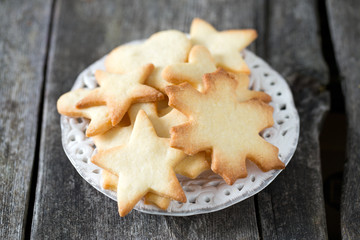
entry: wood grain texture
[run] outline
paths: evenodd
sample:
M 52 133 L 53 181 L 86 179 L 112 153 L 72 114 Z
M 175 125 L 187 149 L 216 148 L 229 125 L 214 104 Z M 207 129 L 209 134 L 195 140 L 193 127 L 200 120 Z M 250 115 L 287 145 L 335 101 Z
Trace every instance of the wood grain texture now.
M 244 1 L 231 0 L 225 1 L 184 0 L 160 1 L 94 1 L 65 1 L 57 0 L 56 7 L 45 96 L 44 116 L 42 132 L 38 181 L 32 228 L 32 239 L 52 238 L 57 239 L 133 239 L 259 239 L 254 202 L 253 198 L 219 212 L 189 217 L 169 217 L 150 215 L 133 211 L 123 219 L 118 216 L 116 203 L 95 190 L 79 176 L 65 155 L 61 143 L 61 135 L 59 123 L 59 116 L 56 110 L 56 102 L 59 96 L 70 89 L 78 73 L 91 63 L 99 58 L 121 43 L 136 39 L 146 38 L 156 31 L 173 28 L 188 32 L 191 21 L 194 17 L 201 17 L 213 23 L 218 28 L 254 27 L 256 21 L 255 6 L 252 0 Z
M 360 2 L 355 0 L 337 1 L 339 0 L 329 0 L 327 4 L 328 13 L 331 33 L 334 46 L 336 59 L 342 78 L 342 88 L 345 99 L 347 119 L 348 123 L 347 135 L 347 160 L 344 172 L 344 181 L 342 189 L 341 210 L 341 229 L 343 239 L 357 239 L 360 235 L 360 151 L 359 147 L 360 143 L 360 131 L 358 126 L 360 118 L 360 49 L 357 45 L 360 38 L 360 17 L 359 13 L 360 7 Z
M 328 71 L 322 57 L 319 35 L 319 27 L 316 1 L 309 0 L 301 1 L 293 1 L 276 0 L 267 2 L 265 15 L 267 20 L 264 24 L 266 31 L 263 41 L 264 47 L 260 54 L 278 71 L 286 78 L 291 87 L 300 117 L 300 137 L 297 150 L 292 160 L 286 168 L 268 188 L 258 194 L 259 213 L 262 230 L 262 238 L 267 239 L 326 239 L 327 235 L 320 163 L 319 139 L 319 131 L 324 114 L 329 108 L 329 94 L 320 90 L 328 81 Z
M 1 108 L 0 115 L 0 230 L 0 239 L 22 239 L 24 235 L 29 199 L 30 181 L 34 162 L 36 143 L 38 116 L 43 78 L 43 70 L 45 59 L 48 23 L 50 19 L 51 1 L 33 0 L 29 1 L 0 1 L 0 104 Z

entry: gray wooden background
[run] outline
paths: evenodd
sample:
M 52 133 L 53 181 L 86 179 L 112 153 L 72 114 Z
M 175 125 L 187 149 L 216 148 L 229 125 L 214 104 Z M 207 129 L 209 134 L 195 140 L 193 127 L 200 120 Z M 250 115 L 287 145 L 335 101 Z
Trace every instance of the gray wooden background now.
M 103 1 L 97 0 L 0 0 L 0 235 L 0 239 L 219 239 L 325 239 L 329 238 L 326 222 L 320 160 L 319 135 L 323 118 L 330 105 L 330 96 L 326 88 L 329 81 L 329 67 L 324 58 L 322 44 L 330 39 L 322 39 L 319 17 L 319 1 L 307 0 L 298 1 L 294 0 L 140 0 Z M 83 69 L 118 45 L 136 39 L 146 38 L 155 32 L 167 29 L 176 29 L 187 32 L 193 17 L 199 17 L 211 22 L 217 29 L 242 28 L 256 28 L 260 38 L 250 47 L 286 78 L 292 89 L 301 120 L 301 132 L 298 147 L 292 161 L 270 186 L 254 197 L 219 212 L 188 217 L 170 217 L 149 215 L 133 211 L 125 218 L 118 217 L 116 203 L 95 190 L 81 178 L 68 160 L 62 148 L 59 116 L 56 110 L 56 102 L 59 96 L 70 89 L 76 77 Z M 347 163 L 345 170 L 341 209 L 341 231 L 343 239 L 357 239 L 360 235 L 360 131 L 356 124 L 360 117 L 360 50 L 358 43 L 360 36 L 360 2 L 355 0 L 327 0 L 325 4 L 336 60 L 341 74 L 348 118 Z

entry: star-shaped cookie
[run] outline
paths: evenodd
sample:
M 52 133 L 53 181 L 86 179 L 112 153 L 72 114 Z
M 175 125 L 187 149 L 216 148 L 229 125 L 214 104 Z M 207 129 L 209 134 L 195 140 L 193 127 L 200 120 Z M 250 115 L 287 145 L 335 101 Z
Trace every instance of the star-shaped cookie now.
M 202 82 L 202 78 L 203 74 L 208 73 L 214 72 L 216 69 L 216 64 L 209 51 L 205 46 L 199 45 L 195 45 L 191 50 L 189 54 L 187 63 L 177 63 L 167 66 L 163 71 L 162 75 L 164 79 L 171 83 L 175 84 L 179 84 L 184 82 L 188 82 L 195 88 L 201 91 L 203 87 Z
M 109 73 L 101 70 L 96 71 L 95 76 L 100 86 L 100 87 L 93 90 L 85 97 L 76 104 L 76 107 L 81 108 L 85 108 L 93 106 L 102 105 L 106 104 L 108 108 L 112 124 L 114 126 L 119 123 L 132 103 L 141 102 L 157 101 L 164 98 L 163 94 L 153 88 L 143 84 L 154 68 L 153 64 L 148 64 L 131 72 L 120 74 Z
M 182 151 L 169 147 L 169 139 L 159 138 L 145 112 L 141 109 L 137 116 L 131 136 L 129 141 L 126 145 L 109 149 L 110 150 L 101 151 L 92 157 L 91 161 L 95 164 L 105 169 L 118 176 L 117 198 L 119 211 L 120 216 L 125 216 L 147 192 L 151 192 L 182 202 L 186 202 L 186 197 L 179 182 L 176 177 L 173 169 L 179 162 L 183 155 Z
M 145 195 L 144 199 L 144 203 L 154 205 L 160 208 L 161 209 L 166 210 L 168 207 L 171 201 L 171 199 L 164 197 L 158 195 L 150 192 L 149 192 Z M 108 171 L 103 169 L 101 173 L 102 180 L 101 178 L 102 186 L 105 190 L 106 189 L 116 192 L 117 192 L 118 181 L 118 177 Z
M 86 136 L 91 137 L 96 135 L 101 134 L 112 128 L 111 120 L 108 112 L 108 108 L 105 106 L 98 106 L 82 109 L 75 108 L 76 103 L 89 94 L 91 90 L 87 89 L 80 89 L 71 91 L 64 94 L 58 99 L 57 104 L 57 108 L 59 113 L 66 116 L 73 117 L 83 117 L 91 120 L 86 131 Z
M 187 59 L 188 53 L 191 47 L 191 42 L 184 33 L 174 30 L 167 30 L 169 31 L 164 31 L 154 34 L 142 44 L 127 45 L 123 45 L 113 50 L 107 57 L 105 61 L 105 64 L 107 71 L 115 73 L 123 73 L 138 68 L 138 67 L 150 62 L 155 65 L 155 69 L 146 82 L 149 85 L 163 92 L 165 87 L 170 84 L 162 78 L 161 75 L 163 68 L 168 65 L 181 62 L 185 62 Z
M 129 140 L 133 129 L 133 125 L 125 126 L 121 126 L 123 125 L 119 124 L 102 134 L 97 135 L 92 137 L 93 140 L 95 145 L 98 150 L 104 150 L 119 146 L 126 144 Z
M 190 33 L 191 39 L 193 44 L 206 46 L 209 50 L 214 58 L 217 65 L 217 67 L 221 67 L 228 71 L 237 72 L 250 73 L 249 69 L 239 52 L 249 45 L 253 41 L 256 39 L 257 35 L 256 31 L 251 29 L 235 30 L 230 30 L 219 32 L 211 25 L 205 21 L 196 17 L 191 24 Z
M 203 152 L 197 154 L 194 156 L 189 156 L 182 160 L 175 168 L 175 172 L 182 175 L 187 176 L 192 176 L 189 178 L 194 178 L 198 176 L 202 171 L 200 173 L 199 168 L 203 168 L 204 163 L 194 160 L 195 156 L 202 155 L 206 154 Z M 171 199 L 164 197 L 158 195 L 148 191 L 144 198 L 144 204 L 150 204 L 155 205 L 161 209 L 166 210 L 170 203 Z M 108 189 L 115 192 L 117 191 L 118 177 L 108 171 L 103 169 L 101 173 L 102 175 L 102 186 L 104 189 Z M 206 164 L 206 169 L 203 170 L 208 170 L 209 168 L 208 164 Z
M 243 102 L 252 99 L 258 99 L 268 104 L 271 100 L 271 96 L 265 93 L 266 92 L 256 91 L 250 90 L 249 87 L 250 80 L 248 75 L 243 73 L 239 73 L 235 74 L 229 73 L 229 76 L 236 80 L 238 84 L 236 88 L 236 95 L 239 102 Z
M 156 106 L 154 103 L 138 103 L 133 105 L 129 110 L 129 116 L 131 125 L 123 127 L 118 125 L 105 133 L 93 137 L 94 142 L 98 150 L 101 151 L 114 147 L 126 144 L 129 140 L 136 117 L 137 113 L 141 110 L 145 111 L 152 123 L 159 137 L 169 138 L 170 134 L 169 132 L 171 127 L 183 123 L 188 119 L 180 112 L 174 109 L 165 115 L 161 117 L 158 116 Z M 183 159 L 175 166 L 175 172 L 184 176 L 191 178 L 196 178 L 199 174 L 211 168 L 209 162 L 205 157 L 205 153 L 201 152 L 193 156 L 188 156 L 184 155 Z M 150 192 L 145 195 L 144 202 L 147 204 L 153 204 L 164 210 L 166 209 L 170 203 L 170 199 L 159 196 Z M 103 169 L 102 174 L 102 185 L 104 189 L 109 189 L 116 192 L 118 177 Z
M 141 110 L 145 111 L 145 112 L 152 123 L 155 130 L 158 136 L 164 138 L 170 138 L 170 128 L 188 121 L 185 115 L 175 109 L 172 110 L 166 115 L 159 117 L 157 113 L 156 105 L 153 103 L 139 103 L 131 106 L 129 110 L 130 126 L 116 126 L 110 130 L 103 134 L 92 137 L 98 150 L 102 151 L 110 148 L 126 144 L 129 140 L 137 114 Z M 195 178 L 204 171 L 210 169 L 209 164 L 205 157 L 205 153 L 199 153 L 193 156 L 183 155 L 183 160 L 175 167 L 175 171 L 180 174 L 190 178 Z
M 187 63 L 179 63 L 167 66 L 163 71 L 163 77 L 168 81 L 175 84 L 179 84 L 184 82 L 188 82 L 195 88 L 201 92 L 203 91 L 203 85 L 202 76 L 207 73 L 213 73 L 216 69 L 216 65 L 210 53 L 206 47 L 199 45 L 195 45 L 191 50 L 189 54 L 189 58 Z M 242 73 L 232 73 L 231 75 L 238 83 L 236 91 L 237 97 L 240 102 L 245 101 L 252 99 L 259 99 L 267 103 L 271 101 L 271 97 L 267 94 L 263 92 L 249 90 L 249 75 Z
M 278 159 L 278 149 L 274 146 L 263 139 L 259 134 L 264 129 L 273 125 L 273 108 L 259 100 L 252 100 L 241 102 L 237 101 L 236 93 L 237 81 L 224 70 L 220 69 L 213 73 L 204 75 L 204 92 L 200 93 L 189 84 L 185 83 L 179 85 L 167 86 L 166 91 L 169 97 L 169 105 L 177 109 L 189 117 L 190 121 L 175 127 L 171 128 L 171 146 L 183 150 L 186 154 L 193 155 L 200 151 L 208 150 L 212 150 L 212 156 L 211 169 L 223 177 L 228 184 L 233 184 L 237 178 L 247 177 L 246 163 L 246 159 L 253 161 L 258 167 L 264 171 L 268 171 L 272 169 L 283 169 L 285 164 Z
M 151 103 L 140 103 L 134 105 L 129 111 L 130 122 L 133 122 L 137 114 L 141 109 L 144 110 L 151 121 L 158 136 L 165 138 L 170 138 L 170 131 L 171 127 L 187 122 L 187 117 L 176 109 L 172 109 L 170 112 L 163 116 L 159 117 L 157 112 L 156 105 Z M 175 168 L 176 173 L 183 175 L 190 178 L 196 178 L 200 174 L 206 170 L 210 169 L 209 164 L 205 157 L 205 153 L 203 151 L 192 156 L 186 156 L 185 153 L 183 159 Z

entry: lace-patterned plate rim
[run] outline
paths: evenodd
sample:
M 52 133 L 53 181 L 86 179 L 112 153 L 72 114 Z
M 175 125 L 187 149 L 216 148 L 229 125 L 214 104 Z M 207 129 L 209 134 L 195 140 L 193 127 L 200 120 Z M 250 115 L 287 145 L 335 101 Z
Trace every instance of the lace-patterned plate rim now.
M 183 186 L 188 199 L 188 203 L 180 203 L 172 201 L 167 211 L 163 211 L 151 205 L 145 205 L 142 200 L 133 208 L 139 211 L 150 214 L 176 216 L 187 216 L 208 213 L 218 211 L 233 205 L 246 199 L 254 195 L 262 190 L 274 180 L 282 170 L 274 170 L 267 172 L 262 172 L 251 162 L 247 160 L 248 173 L 248 177 L 243 179 L 238 179 L 232 186 L 226 185 L 222 179 L 209 171 L 202 174 L 195 180 L 179 176 L 179 180 Z M 250 85 L 251 88 L 258 91 L 263 91 L 271 95 L 274 100 L 270 103 L 274 108 L 274 117 L 275 125 L 271 128 L 265 130 L 261 133 L 265 139 L 279 148 L 279 158 L 287 165 L 295 152 L 299 136 L 300 127 L 299 124 L 299 117 L 295 107 L 290 89 L 285 80 L 264 61 L 247 49 L 242 52 L 246 61 L 252 71 Z M 81 176 L 97 190 L 116 201 L 116 193 L 106 190 L 101 187 L 101 169 L 90 162 L 91 156 L 96 152 L 95 147 L 91 139 L 84 136 L 88 121 L 84 119 L 77 119 L 61 116 L 62 144 L 65 152 L 70 161 Z M 94 76 L 94 72 L 98 69 L 105 69 L 104 64 L 105 55 L 80 73 L 73 86 L 72 90 L 85 87 L 94 89 L 97 85 Z M 127 44 L 138 44 L 144 40 L 137 40 Z

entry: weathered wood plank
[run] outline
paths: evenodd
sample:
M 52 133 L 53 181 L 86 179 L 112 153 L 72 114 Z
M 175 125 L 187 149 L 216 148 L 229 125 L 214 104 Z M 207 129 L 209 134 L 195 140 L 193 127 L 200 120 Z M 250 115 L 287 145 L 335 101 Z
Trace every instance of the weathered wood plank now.
M 56 111 L 56 101 L 61 94 L 69 90 L 78 73 L 88 65 L 106 53 L 119 44 L 135 39 L 145 38 L 157 31 L 172 28 L 188 31 L 190 23 L 193 17 L 202 17 L 213 23 L 220 28 L 254 27 L 256 19 L 253 1 L 249 0 L 240 3 L 236 0 L 220 1 L 191 0 L 185 1 L 107 1 L 105 5 L 103 1 L 64 1 L 58 0 L 56 6 L 56 11 L 54 23 L 54 34 L 52 39 L 45 97 L 44 122 L 42 135 L 38 182 L 32 230 L 32 239 L 50 238 L 59 239 L 79 238 L 86 239 L 127 239 L 132 238 L 147 239 L 151 238 L 166 239 L 259 239 L 253 198 L 219 212 L 190 217 L 169 217 L 149 215 L 133 211 L 123 219 L 118 216 L 116 203 L 96 191 L 79 176 L 66 157 L 61 146 L 59 116 Z
M 327 235 L 320 165 L 319 139 L 319 130 L 324 114 L 329 109 L 329 98 L 328 93 L 319 90 L 328 82 L 328 71 L 323 60 L 319 36 L 319 24 L 317 18 L 317 8 L 316 1 L 307 0 L 303 1 L 290 1 L 276 0 L 268 2 L 267 10 L 266 33 L 267 37 L 264 41 L 264 49 L 261 54 L 267 59 L 269 63 L 287 79 L 291 86 L 301 121 L 300 129 L 300 137 L 297 150 L 291 162 L 272 184 L 258 195 L 259 212 L 262 229 L 262 238 L 267 239 L 326 239 Z
M 25 228 L 29 199 L 31 174 L 33 169 L 36 145 L 38 117 L 43 79 L 43 70 L 45 59 L 48 26 L 50 18 L 51 1 L 33 0 L 29 1 L 0 1 L 0 103 L 1 107 L 0 116 L 0 224 L 0 239 L 19 239 L 24 237 Z
M 327 7 L 332 38 L 335 50 L 335 55 L 342 79 L 342 88 L 345 99 L 348 126 L 347 131 L 347 161 L 344 172 L 344 180 L 342 192 L 341 207 L 341 229 L 343 239 L 357 239 L 360 235 L 360 156 L 360 131 L 358 127 L 360 119 L 360 60 L 360 50 L 358 46 L 358 42 L 360 38 L 360 14 L 360 2 L 355 0 L 337 1 L 339 0 L 331 0 L 327 2 Z

